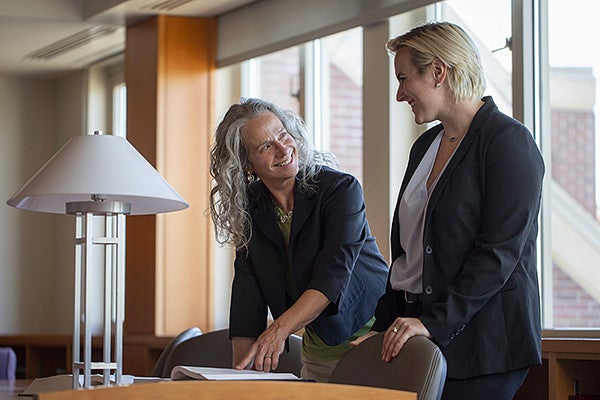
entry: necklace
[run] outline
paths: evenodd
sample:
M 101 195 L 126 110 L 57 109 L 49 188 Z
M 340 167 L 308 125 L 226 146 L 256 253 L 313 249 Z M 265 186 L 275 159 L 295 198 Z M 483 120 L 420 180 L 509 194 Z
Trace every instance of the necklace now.
M 464 134 L 457 135 L 449 137 L 445 134 L 444 135 L 450 143 L 454 143 L 460 140 L 464 135 Z
M 292 218 L 293 214 L 293 210 L 286 213 L 286 212 L 281 209 L 277 206 L 275 206 L 276 211 L 278 219 L 279 224 L 284 224 L 286 223 Z
M 284 224 L 291 220 L 291 219 L 293 215 L 293 208 L 290 212 L 285 212 L 283 208 L 281 208 L 273 196 L 271 196 L 272 204 L 273 207 L 278 220 L 279 224 Z

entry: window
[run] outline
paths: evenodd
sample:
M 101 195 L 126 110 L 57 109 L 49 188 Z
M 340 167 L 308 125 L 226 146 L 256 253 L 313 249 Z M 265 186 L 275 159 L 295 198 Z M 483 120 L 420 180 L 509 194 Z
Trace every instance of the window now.
M 256 97 L 276 104 L 279 106 L 300 114 L 300 58 L 302 46 L 296 46 L 273 53 L 244 62 L 242 66 L 243 73 L 242 92 L 242 97 Z
M 363 158 L 362 93 L 363 76 L 362 71 L 362 28 L 356 28 L 338 34 L 329 36 L 320 40 L 320 47 L 321 87 L 323 91 L 321 95 L 322 122 L 320 148 L 335 154 L 343 170 L 352 174 L 362 181 Z
M 544 284 L 543 288 L 544 328 L 549 329 L 571 328 L 600 328 L 600 274 L 598 264 L 600 257 L 600 229 L 598 217 L 598 144 L 597 140 L 600 84 L 600 43 L 593 39 L 596 35 L 594 17 L 600 9 L 600 4 L 593 0 L 574 0 L 567 2 L 559 0 L 548 0 L 547 43 L 541 43 L 548 51 L 547 64 L 542 65 L 547 81 L 541 84 L 549 90 L 546 106 L 549 110 L 543 124 L 542 143 L 546 150 L 546 204 L 545 223 L 550 224 L 549 234 L 544 237 L 543 246 L 549 247 L 549 256 L 543 266 Z
M 125 138 L 127 137 L 126 128 L 126 117 L 127 113 L 126 100 L 126 87 L 125 83 L 122 82 L 114 84 L 112 88 L 112 131 L 114 135 L 120 136 Z
M 89 118 L 88 123 L 92 130 L 100 130 L 106 133 L 126 138 L 126 86 L 124 77 L 123 62 L 123 55 L 118 55 L 109 59 L 103 60 L 93 65 L 89 69 L 89 102 L 88 106 Z
M 300 114 L 306 121 L 316 147 L 320 150 L 332 152 L 337 158 L 342 169 L 354 175 L 360 180 L 362 176 L 362 34 L 361 27 L 347 31 L 247 61 L 243 65 L 243 97 L 259 97 Z

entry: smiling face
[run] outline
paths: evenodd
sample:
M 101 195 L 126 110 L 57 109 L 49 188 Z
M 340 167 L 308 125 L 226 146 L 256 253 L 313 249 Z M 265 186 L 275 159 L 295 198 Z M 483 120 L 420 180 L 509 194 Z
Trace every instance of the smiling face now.
M 248 121 L 241 129 L 242 140 L 247 151 L 250 164 L 248 172 L 255 173 L 268 187 L 279 186 L 288 181 L 294 182 L 295 177 L 299 170 L 296 151 L 296 141 L 286 130 L 280 120 L 272 112 L 263 112 L 256 117 Z
M 396 99 L 399 102 L 406 101 L 411 108 L 415 116 L 415 123 L 420 124 L 430 122 L 438 119 L 439 108 L 441 99 L 440 93 L 442 92 L 436 84 L 440 82 L 439 77 L 436 81 L 436 67 L 435 62 L 431 64 L 421 73 L 413 61 L 412 51 L 409 47 L 403 46 L 396 53 L 394 60 L 394 64 L 395 74 L 399 84 Z

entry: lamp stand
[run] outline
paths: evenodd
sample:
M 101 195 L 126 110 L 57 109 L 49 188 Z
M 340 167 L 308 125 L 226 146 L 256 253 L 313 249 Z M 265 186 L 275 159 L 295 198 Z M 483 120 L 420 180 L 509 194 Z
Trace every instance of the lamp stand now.
M 83 387 L 91 387 L 91 370 L 102 370 L 103 385 L 110 385 L 111 370 L 115 371 L 115 384 L 120 386 L 122 379 L 123 324 L 125 309 L 125 218 L 131 211 L 131 204 L 117 201 L 106 201 L 104 196 L 94 194 L 91 201 L 66 203 L 66 213 L 76 215 L 74 307 L 73 346 L 73 388 L 80 388 L 80 375 L 84 376 Z M 102 246 L 104 250 L 104 279 L 103 360 L 92 362 L 92 306 L 91 292 L 92 284 L 92 269 L 94 265 L 94 246 Z M 94 216 L 104 216 L 104 236 L 94 236 Z M 80 343 L 83 329 L 83 360 L 81 356 L 82 347 Z M 114 335 L 114 352 L 111 352 L 112 335 Z

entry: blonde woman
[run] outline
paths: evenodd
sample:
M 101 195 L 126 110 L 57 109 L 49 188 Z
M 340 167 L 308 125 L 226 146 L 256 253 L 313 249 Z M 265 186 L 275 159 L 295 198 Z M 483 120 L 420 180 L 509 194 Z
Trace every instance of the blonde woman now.
M 389 41 L 386 47 L 394 57 L 394 69 L 398 82 L 397 101 L 407 103 L 412 109 L 416 123 L 441 122 L 422 134 L 413 145 L 393 218 L 391 236 L 392 264 L 386 292 L 379 301 L 371 333 L 354 342 L 358 343 L 376 332 L 385 332 L 381 358 L 387 362 L 397 355 L 408 338 L 417 335 L 429 337 L 441 347 L 449 366 L 442 399 L 511 399 L 526 377 L 529 366 L 541 363 L 541 334 L 538 280 L 536 269 L 536 242 L 544 163 L 532 135 L 522 124 L 499 111 L 491 97 L 483 97 L 485 81 L 478 53 L 470 37 L 458 25 L 442 22 L 423 25 Z

